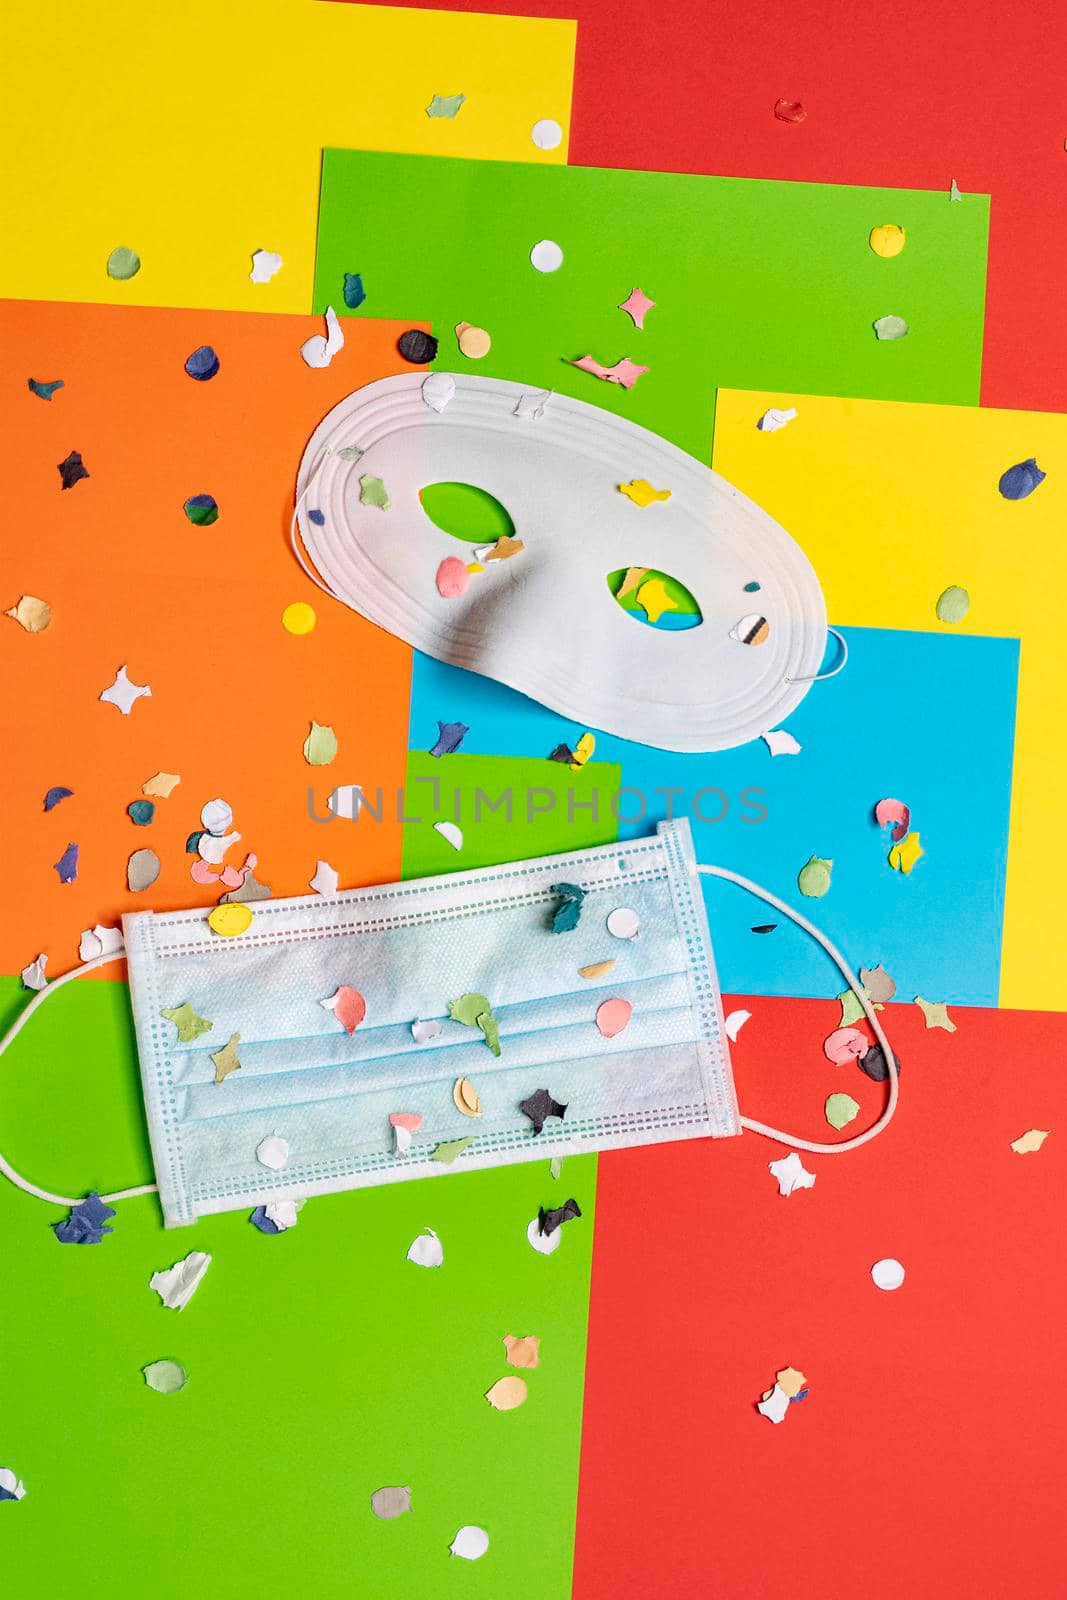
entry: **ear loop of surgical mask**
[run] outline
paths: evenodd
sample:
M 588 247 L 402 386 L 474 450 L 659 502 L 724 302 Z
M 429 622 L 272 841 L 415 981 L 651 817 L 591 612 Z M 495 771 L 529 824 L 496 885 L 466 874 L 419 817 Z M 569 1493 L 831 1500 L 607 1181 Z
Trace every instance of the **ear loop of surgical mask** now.
M 813 938 L 833 960 L 857 998 L 883 1052 L 889 1083 L 887 1104 L 877 1122 L 860 1134 L 838 1143 L 822 1143 L 806 1140 L 742 1116 L 740 1120 L 743 1127 L 790 1147 L 816 1154 L 835 1154 L 854 1149 L 870 1141 L 883 1131 L 895 1113 L 899 1095 L 896 1061 L 882 1026 L 862 986 L 841 953 L 828 938 L 805 917 L 772 894 L 746 878 L 721 867 L 697 864 L 701 874 L 721 879 L 739 886 L 789 918 Z
M 94 969 L 125 958 L 124 948 L 97 957 L 52 980 L 37 994 L 17 1017 L 0 1042 L 0 1057 L 41 1004 L 55 992 L 66 984 Z M 23 1177 L 0 1154 L 0 1172 L 24 1192 L 55 1205 L 72 1208 L 80 1205 L 86 1196 L 72 1197 L 58 1195 L 37 1186 Z M 107 1204 L 158 1192 L 156 1184 L 146 1184 L 102 1195 L 101 1200 Z

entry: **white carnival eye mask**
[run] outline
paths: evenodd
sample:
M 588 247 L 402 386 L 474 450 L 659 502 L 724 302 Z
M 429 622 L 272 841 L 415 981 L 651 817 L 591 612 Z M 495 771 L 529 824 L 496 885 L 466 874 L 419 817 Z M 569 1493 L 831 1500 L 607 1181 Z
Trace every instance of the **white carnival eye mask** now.
M 681 751 L 715 751 L 742 745 L 776 726 L 797 705 L 820 672 L 828 631 L 823 597 L 815 572 L 799 547 L 776 522 L 727 481 L 664 439 L 597 407 L 558 394 L 529 396 L 519 384 L 482 377 L 416 373 L 373 382 L 338 404 L 315 430 L 300 464 L 296 510 L 304 552 L 293 543 L 304 569 L 319 586 L 389 632 L 438 660 L 500 680 L 573 721 L 652 746 Z M 419 491 L 439 483 L 468 484 L 495 496 L 509 514 L 523 549 L 506 559 L 476 560 L 474 546 L 439 529 L 422 508 Z M 675 628 L 643 625 L 687 592 L 697 604 L 699 623 Z M 633 581 L 632 592 L 646 609 L 628 613 L 613 595 L 624 574 L 666 574 L 677 587 Z
M 142 1085 L 157 1183 L 104 1195 L 106 1203 L 158 1190 L 167 1226 L 185 1225 L 202 1215 L 444 1173 L 680 1139 L 736 1135 L 744 1126 L 807 1151 L 838 1153 L 867 1142 L 889 1121 L 897 1101 L 896 1065 L 879 1019 L 842 956 L 801 914 L 728 870 L 696 864 L 687 819 L 665 822 L 647 839 L 393 885 L 255 903 L 247 930 L 228 938 L 212 930 L 206 910 L 126 915 L 123 924 Z M 875 1126 L 837 1145 L 813 1144 L 739 1116 L 699 874 L 723 877 L 765 899 L 811 934 L 837 962 L 881 1044 L 890 1084 L 887 1106 Z M 53 981 L 30 1002 L 0 1044 L 1 1054 L 39 1005 L 68 981 L 123 954 L 110 952 Z M 80 1203 L 29 1183 L 0 1155 L 0 1171 L 29 1193 L 62 1206 Z M 456 1159 L 442 1165 L 441 1146 Z

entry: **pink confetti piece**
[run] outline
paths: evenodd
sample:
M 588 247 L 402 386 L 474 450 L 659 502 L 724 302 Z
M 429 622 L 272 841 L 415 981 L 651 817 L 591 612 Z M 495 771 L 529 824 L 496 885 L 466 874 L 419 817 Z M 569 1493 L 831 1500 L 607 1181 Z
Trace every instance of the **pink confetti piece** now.
M 436 583 L 439 594 L 446 599 L 459 598 L 466 592 L 470 579 L 466 564 L 458 557 L 452 556 L 444 559 L 437 568 Z
M 219 875 L 207 861 L 197 857 L 193 862 L 190 869 L 190 874 L 194 882 L 205 885 L 216 884 L 219 880 Z
M 633 388 L 639 377 L 648 372 L 649 368 L 637 365 L 627 358 L 622 358 L 611 367 L 603 366 L 589 354 L 571 363 L 580 369 L 606 381 L 618 384 L 627 389 Z
M 621 1033 L 630 1022 L 633 1008 L 630 1002 L 620 998 L 612 998 L 601 1003 L 596 1012 L 596 1024 L 603 1037 L 612 1038 Z
M 850 1027 L 835 1029 L 824 1041 L 824 1053 L 831 1062 L 841 1065 L 857 1059 L 863 1060 L 870 1048 L 870 1041 L 860 1030 Z
M 347 985 L 340 985 L 333 996 L 320 1002 L 324 1009 L 330 1010 L 351 1036 L 366 1014 L 366 1002 L 359 990 Z
M 655 307 L 656 303 L 648 297 L 644 293 L 639 287 L 634 287 L 627 299 L 620 303 L 619 308 L 629 315 L 637 329 L 643 330 L 645 317 L 649 311 Z
M 226 887 L 231 889 L 239 887 L 243 884 L 245 873 L 243 869 L 238 869 L 231 865 L 226 865 L 221 874 L 221 881 Z
M 879 826 L 892 828 L 891 836 L 894 843 L 898 843 L 905 837 L 910 826 L 911 815 L 909 806 L 897 799 L 887 798 L 879 801 L 875 807 L 875 818 Z
M 394 1127 L 400 1127 L 412 1132 L 417 1130 L 422 1126 L 423 1118 L 421 1114 L 411 1113 L 392 1113 L 389 1117 L 390 1124 Z

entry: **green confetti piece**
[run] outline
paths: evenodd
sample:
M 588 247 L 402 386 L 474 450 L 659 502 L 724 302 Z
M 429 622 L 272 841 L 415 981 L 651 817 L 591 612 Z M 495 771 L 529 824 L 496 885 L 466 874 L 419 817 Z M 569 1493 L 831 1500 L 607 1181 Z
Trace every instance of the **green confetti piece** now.
M 154 818 L 155 806 L 150 800 L 138 800 L 131 803 L 127 808 L 128 814 L 133 822 L 137 825 L 142 826 L 150 824 Z
M 442 96 L 435 94 L 432 98 L 430 105 L 426 109 L 426 113 L 429 117 L 451 119 L 455 117 L 465 101 L 466 96 L 462 94 L 447 96 Z
M 563 1162 L 561 1157 L 554 1157 L 550 1163 L 550 1175 L 553 1180 L 558 1180 L 562 1171 Z
M 138 273 L 141 267 L 141 261 L 136 252 L 126 247 L 116 247 L 109 256 L 107 263 L 107 273 L 109 277 L 122 281 L 131 279 Z
M 449 1003 L 449 1014 L 452 1019 L 471 1027 L 480 1026 L 480 1017 L 486 1014 L 491 1015 L 491 1004 L 485 996 L 477 993 L 468 993 Z
M 904 338 L 909 333 L 909 325 L 903 318 L 897 315 L 888 315 L 879 318 L 872 324 L 878 341 L 896 341 Z
M 378 507 L 384 510 L 389 509 L 391 504 L 388 493 L 382 479 L 372 475 L 363 475 L 360 479 L 360 502 L 364 505 Z
M 194 1041 L 197 1037 L 213 1028 L 213 1023 L 197 1015 L 188 1001 L 177 1007 L 162 1009 L 160 1015 L 173 1022 L 177 1028 L 178 1042 L 187 1043 Z
M 832 1093 L 825 1102 L 825 1115 L 828 1125 L 839 1131 L 854 1120 L 860 1109 L 858 1102 L 848 1093 Z
M 64 380 L 53 380 L 46 382 L 41 382 L 30 377 L 28 381 L 28 388 L 35 395 L 43 400 L 50 401 L 55 391 L 64 386 Z
M 867 1016 L 854 990 L 848 989 L 838 996 L 841 1006 L 841 1019 L 838 1026 L 843 1027 L 851 1026 Z M 869 1002 L 872 997 L 864 990 Z
M 221 1049 L 211 1054 L 210 1058 L 215 1068 L 215 1084 L 221 1084 L 230 1073 L 240 1069 L 241 1065 L 237 1055 L 236 1047 L 240 1039 L 240 1034 L 235 1032 Z
M 331 726 L 318 724 L 312 720 L 310 732 L 303 745 L 304 758 L 311 765 L 327 765 L 333 761 L 338 751 L 338 742 Z
M 477 1026 L 481 1029 L 486 1041 L 494 1056 L 499 1057 L 501 1053 L 501 1047 L 499 1041 L 498 1025 L 491 1012 L 487 1010 L 477 1017 Z
M 184 1368 L 177 1362 L 170 1360 L 160 1360 L 151 1363 L 143 1368 L 146 1384 L 160 1394 L 173 1394 L 183 1389 L 189 1378 Z
M 826 894 L 831 886 L 832 859 L 826 859 L 813 856 L 799 871 L 797 881 L 800 891 L 805 897 L 820 898 Z
M 218 506 L 213 496 L 206 493 L 200 493 L 189 497 L 184 503 L 183 509 L 189 521 L 195 525 L 202 526 L 210 526 L 218 520 Z
M 436 1145 L 431 1155 L 431 1159 L 442 1164 L 452 1164 L 464 1148 L 472 1142 L 471 1136 L 454 1140 L 443 1142 Z
M 936 615 L 940 621 L 953 624 L 962 621 L 966 616 L 970 607 L 970 599 L 968 591 L 961 587 L 953 585 L 945 589 L 936 601 Z

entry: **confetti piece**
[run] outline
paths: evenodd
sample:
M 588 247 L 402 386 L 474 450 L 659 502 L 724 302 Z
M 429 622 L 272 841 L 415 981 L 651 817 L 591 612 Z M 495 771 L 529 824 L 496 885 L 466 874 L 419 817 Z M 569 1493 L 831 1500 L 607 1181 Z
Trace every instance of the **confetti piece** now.
M 150 1288 L 158 1293 L 165 1308 L 180 1311 L 184 1309 L 201 1283 L 213 1258 L 210 1254 L 192 1250 L 185 1258 L 168 1269 L 155 1272 L 150 1279 Z
M 894 1258 L 884 1258 L 874 1263 L 871 1269 L 871 1277 L 876 1287 L 884 1291 L 894 1291 L 903 1285 L 905 1278 L 905 1270 L 902 1264 Z
M 649 622 L 655 624 L 665 612 L 678 610 L 675 600 L 668 592 L 662 579 L 657 577 L 646 580 L 636 592 L 636 602 L 645 612 Z
M 155 812 L 155 805 L 150 800 L 138 800 L 131 803 L 127 808 L 127 812 L 134 824 L 140 826 L 146 826 L 152 822 Z
M 857 1064 L 864 1073 L 874 1082 L 884 1082 L 888 1077 L 888 1071 L 883 1050 L 880 1044 L 874 1042 L 863 1056 L 857 1057 Z M 899 1057 L 894 1056 L 894 1064 L 899 1076 L 900 1068 L 900 1062 Z
M 573 931 L 579 923 L 582 905 L 586 891 L 577 885 L 569 883 L 559 883 L 551 886 L 550 892 L 559 898 L 559 903 L 553 910 L 551 929 L 556 934 Z
M 905 249 L 906 233 L 902 226 L 895 224 L 882 224 L 872 228 L 869 235 L 869 247 L 880 258 L 889 259 L 896 257 Z
M 943 591 L 937 600 L 935 609 L 938 620 L 952 624 L 962 621 L 966 616 L 970 608 L 970 597 L 968 591 L 962 587 L 953 585 Z
M 127 667 L 124 665 L 119 668 L 113 683 L 103 690 L 98 697 L 100 701 L 115 705 L 123 715 L 129 715 L 133 705 L 139 698 L 152 696 L 151 686 L 134 684 L 127 675 Z
M 38 633 L 47 628 L 52 620 L 52 611 L 48 603 L 34 596 L 23 595 L 15 606 L 7 610 L 5 614 L 13 619 L 29 633 Z
M 875 819 L 880 827 L 891 827 L 891 837 L 894 842 L 900 842 L 906 836 L 910 823 L 910 809 L 906 804 L 895 799 L 887 798 L 879 801 L 874 808 Z
M 524 1379 L 511 1375 L 498 1379 L 485 1394 L 485 1398 L 492 1408 L 499 1411 L 510 1411 L 523 1404 L 528 1396 L 528 1388 Z
M 537 420 L 543 417 L 547 404 L 554 391 L 540 391 L 522 395 L 514 408 L 513 415 L 524 420 Z M 562 252 L 559 259 L 562 261 Z
M 464 837 L 462 831 L 458 825 L 450 821 L 445 820 L 433 824 L 434 828 L 457 852 L 463 848 Z
M 791 1367 L 787 1367 L 776 1374 L 776 1381 L 777 1385 L 789 1400 L 793 1400 L 807 1385 L 808 1381 L 805 1375 L 798 1370 Z
M 774 105 L 774 115 L 776 119 L 789 124 L 798 124 L 805 120 L 807 113 L 802 103 L 781 98 Z
M 82 962 L 94 959 L 106 953 L 117 953 L 123 949 L 123 941 L 121 929 L 97 924 L 93 930 L 86 930 L 81 934 L 79 946 L 79 958 Z
M 184 503 L 183 510 L 190 523 L 199 526 L 212 526 L 218 519 L 218 505 L 213 496 L 207 493 L 198 493 L 188 498 Z
M 436 572 L 436 586 L 439 594 L 446 599 L 460 598 L 466 591 L 470 580 L 470 575 L 466 564 L 459 557 L 451 556 L 441 561 Z
M 616 938 L 628 940 L 636 940 L 640 934 L 640 921 L 637 913 L 629 907 L 618 907 L 609 914 L 606 920 L 606 925 L 609 933 Z
M 45 988 L 48 980 L 45 974 L 48 959 L 47 954 L 42 953 L 21 970 L 21 980 L 26 990 L 39 991 Z
M 331 726 L 318 724 L 312 719 L 309 734 L 303 744 L 304 759 L 309 764 L 317 766 L 328 765 L 334 760 L 338 750 L 338 742 Z
M 401 356 L 411 364 L 422 365 L 436 359 L 439 343 L 436 337 L 420 329 L 412 328 L 404 332 L 397 341 L 397 348 Z
M 746 1022 L 751 1019 L 751 1014 L 748 1010 L 738 1009 L 726 1014 L 724 1026 L 728 1037 L 732 1042 L 736 1042 L 739 1032 Z
M 107 275 L 113 279 L 121 281 L 132 279 L 141 269 L 141 260 L 137 253 L 128 247 L 121 246 L 113 249 L 108 257 L 106 267 Z
M 234 843 L 238 842 L 241 836 L 239 832 L 231 832 L 218 837 L 208 832 L 202 832 L 197 841 L 197 851 L 202 860 L 212 865 L 220 865 L 225 855 Z
M 841 1016 L 838 1026 L 842 1028 L 850 1027 L 855 1023 L 863 1020 L 866 1015 L 864 1008 L 857 994 L 851 988 L 844 991 L 837 997 L 841 1006 Z
M 160 771 L 142 785 L 142 795 L 160 798 L 168 798 L 175 788 L 181 781 L 180 775 Z
M 237 937 L 247 931 L 253 920 L 253 913 L 247 904 L 238 902 L 227 896 L 224 901 L 212 909 L 207 918 L 208 925 L 212 932 L 223 938 L 232 938 Z
M 349 985 L 340 985 L 332 996 L 319 1002 L 324 1009 L 332 1013 L 351 1037 L 366 1015 L 366 1002 L 360 991 Z
M 529 1336 L 517 1337 L 509 1334 L 503 1337 L 507 1364 L 520 1369 L 536 1369 L 539 1365 L 539 1336 Z
M 332 306 L 328 306 L 325 313 L 326 335 L 316 334 L 308 338 L 300 347 L 300 354 L 306 365 L 312 369 L 321 370 L 329 367 L 335 355 L 344 347 L 345 337 L 337 315 Z
M 541 1232 L 540 1216 L 532 1219 L 527 1228 L 526 1233 L 528 1242 L 533 1249 L 539 1253 L 546 1255 L 553 1253 L 558 1247 L 562 1238 L 562 1234 L 558 1229 L 550 1234 L 545 1234 Z
M 411 1486 L 388 1486 L 376 1490 L 371 1497 L 371 1507 L 374 1515 L 382 1520 L 391 1520 L 409 1512 L 411 1508 Z
M 406 1259 L 421 1267 L 436 1268 L 443 1264 L 443 1247 L 434 1229 L 426 1228 L 412 1243 L 406 1253 Z
M 812 856 L 799 872 L 797 880 L 799 890 L 804 896 L 812 898 L 821 898 L 827 893 L 831 886 L 832 859 L 826 859 Z
M 476 360 L 483 358 L 489 351 L 492 343 L 490 334 L 484 329 L 462 321 L 454 327 L 460 351 L 467 359 Z
M 81 454 L 77 451 L 71 451 L 65 459 L 56 465 L 61 477 L 61 489 L 66 490 L 71 488 L 79 481 L 90 477 L 89 471 L 85 468 Z
M 489 1547 L 489 1536 L 485 1530 L 474 1525 L 465 1525 L 458 1530 L 450 1547 L 451 1554 L 469 1560 L 476 1560 L 485 1554 Z
M 1011 501 L 1018 501 L 1029 497 L 1044 480 L 1046 475 L 1038 466 L 1035 458 L 1030 458 L 1014 465 L 1005 471 L 999 479 L 998 488 L 1002 497 Z
M 550 1175 L 553 1180 L 558 1180 L 561 1174 L 563 1162 L 561 1157 L 554 1157 L 550 1163 Z
M 438 1143 L 432 1152 L 430 1159 L 441 1164 L 452 1164 L 458 1156 L 472 1141 L 470 1137 L 457 1139 Z
M 770 635 L 770 625 L 767 619 L 761 615 L 753 613 L 745 615 L 729 630 L 731 638 L 747 646 L 757 647 L 765 643 Z
M 595 737 L 590 731 L 581 735 L 574 748 L 570 764 L 572 768 L 579 769 L 586 764 L 593 754 L 595 749 Z
M 874 321 L 873 326 L 878 341 L 897 341 L 902 339 L 909 333 L 909 326 L 905 319 L 896 314 L 891 314 L 880 317 Z
M 327 800 L 327 807 L 334 816 L 352 821 L 358 816 L 362 806 L 362 788 L 358 785 L 349 785 L 335 788 Z
M 627 357 L 622 358 L 609 368 L 598 362 L 589 354 L 572 362 L 576 367 L 602 380 L 630 389 L 635 385 L 639 378 L 648 372 L 649 368 L 635 364 Z
M 250 281 L 257 284 L 267 284 L 282 269 L 283 259 L 280 254 L 262 249 L 257 249 L 251 255 L 252 267 L 250 275 Z
M 206 803 L 201 810 L 200 818 L 203 828 L 210 834 L 217 837 L 226 834 L 233 821 L 232 807 L 222 798 L 216 798 Z
M 411 1030 L 414 1041 L 421 1044 L 439 1036 L 443 1030 L 443 1024 L 438 1020 L 433 1019 L 429 1020 L 417 1020 L 411 1024 Z
M 796 408 L 784 409 L 771 407 L 758 420 L 756 426 L 759 431 L 773 433 L 781 430 L 797 417 L 798 413 Z
M 797 1190 L 813 1188 L 817 1176 L 803 1167 L 799 1154 L 794 1151 L 784 1158 L 768 1163 L 769 1170 L 777 1181 L 780 1195 L 787 1197 Z
M 30 377 L 28 381 L 28 387 L 31 393 L 44 400 L 50 402 L 55 391 L 65 386 L 64 380 L 54 380 L 46 382 L 40 382 Z
M 198 856 L 190 868 L 190 875 L 193 881 L 200 885 L 208 886 L 219 882 L 220 874 L 214 871 L 211 865 Z M 198 841 L 204 836 L 198 835 Z
M 317 618 L 314 608 L 306 602 L 301 601 L 288 604 L 282 614 L 282 623 L 287 632 L 295 636 L 305 636 L 316 627 Z
M 574 758 L 574 754 L 570 747 L 565 744 L 561 743 L 551 752 L 547 759 L 568 764 L 573 764 Z
M 433 756 L 438 757 L 453 753 L 458 750 L 464 738 L 469 731 L 469 726 L 461 722 L 443 722 L 438 720 L 439 735 L 437 740 L 428 753 Z
M 656 302 L 648 298 L 639 287 L 634 287 L 627 298 L 619 304 L 619 309 L 627 313 L 637 329 L 643 330 L 645 317 L 649 311 L 655 307 Z
M 25 1497 L 25 1487 L 21 1479 L 17 1478 L 13 1470 L 9 1468 L 0 1468 L 0 1501 L 18 1501 Z
M 531 130 L 531 138 L 536 147 L 543 150 L 556 149 L 562 140 L 563 132 L 561 125 L 553 119 L 539 119 L 533 126 Z
M 542 239 L 533 246 L 530 252 L 530 261 L 535 269 L 543 274 L 553 273 L 561 267 L 564 259 L 564 252 L 557 242 L 549 239 Z M 524 415 L 517 410 L 516 414 Z M 541 415 L 537 411 L 534 415 Z
M 305 1204 L 303 1200 L 280 1200 L 257 1207 L 248 1219 L 260 1232 L 270 1236 L 282 1233 L 297 1225 L 299 1212 Z
M 802 747 L 792 734 L 782 729 L 767 732 L 761 735 L 769 750 L 771 757 L 787 755 L 796 755 L 801 752 Z
M 60 884 L 68 884 L 76 881 L 78 869 L 79 847 L 77 843 L 69 843 L 58 861 L 53 866 L 59 876 Z
M 896 993 L 896 983 L 880 963 L 872 969 L 860 968 L 859 977 L 863 987 L 873 1005 L 879 1006 L 892 1000 Z
M 465 94 L 459 94 L 443 96 L 434 94 L 430 103 L 426 108 L 426 113 L 429 118 L 450 119 L 455 118 L 466 99 Z
M 264 900 L 271 897 L 271 891 L 269 887 L 259 881 L 251 870 L 245 870 L 242 886 L 221 897 L 220 905 L 239 904 Z
M 240 1033 L 234 1033 L 230 1037 L 226 1045 L 216 1052 L 211 1053 L 210 1057 L 215 1069 L 215 1076 L 214 1081 L 216 1085 L 222 1084 L 228 1075 L 241 1068 L 241 1064 L 237 1056 L 236 1047 L 240 1039 Z
M 427 406 L 438 414 L 442 413 L 454 397 L 456 386 L 454 378 L 446 373 L 431 373 L 424 381 L 421 387 L 422 399 Z
M 453 1090 L 453 1100 L 459 1112 L 468 1117 L 477 1117 L 482 1115 L 483 1109 L 477 1089 L 471 1081 L 463 1076 L 456 1080 Z
M 383 480 L 379 477 L 371 475 L 362 475 L 360 479 L 360 503 L 369 507 L 375 507 L 384 510 L 390 509 L 391 502 Z
M 579 975 L 585 979 L 590 980 L 604 976 L 611 972 L 616 964 L 616 958 L 606 960 L 590 964 L 577 968 Z
M 621 600 L 639 588 L 650 569 L 646 567 L 632 566 L 625 570 L 622 582 L 616 592 L 615 599 Z
M 908 832 L 900 843 L 892 845 L 887 858 L 890 866 L 906 875 L 910 873 L 919 859 L 923 856 L 924 852 L 921 846 L 921 835 L 917 832 Z
M 319 859 L 316 864 L 316 871 L 308 886 L 315 892 L 321 895 L 331 895 L 337 892 L 339 877 L 338 872 L 329 863 Z
M 950 183 L 950 188 L 949 197 L 951 202 L 961 202 L 964 197 L 962 193 L 959 189 L 955 179 L 953 178 Z
M 783 1421 L 789 1410 L 789 1399 L 777 1384 L 766 1397 L 757 1403 L 756 1409 L 773 1423 L 778 1424 Z
M 563 1120 L 568 1106 L 557 1101 L 548 1090 L 543 1088 L 537 1090 L 520 1102 L 519 1108 L 532 1124 L 534 1136 L 542 1133 L 545 1121 L 551 1116 Z
M 393 1129 L 395 1154 L 399 1156 L 407 1155 L 411 1147 L 412 1135 L 422 1125 L 423 1119 L 420 1113 L 392 1113 L 388 1119 Z
M 220 362 L 216 352 L 210 345 L 203 345 L 194 350 L 184 363 L 184 369 L 188 376 L 198 382 L 205 382 L 214 378 L 220 370 Z
M 101 1201 L 99 1194 L 94 1191 L 71 1209 L 68 1218 L 52 1225 L 57 1240 L 64 1244 L 91 1245 L 100 1243 L 105 1235 L 115 1231 L 105 1224 L 116 1215 L 115 1211 Z
M 836 1064 L 841 1065 L 866 1055 L 871 1046 L 868 1037 L 856 1028 L 844 1027 L 832 1031 L 825 1040 L 823 1047 L 826 1058 Z
M 218 881 L 228 888 L 232 889 L 240 886 L 244 880 L 244 872 L 227 863 L 219 876 Z
M 538 1214 L 539 1231 L 545 1236 L 551 1236 L 568 1221 L 581 1217 L 582 1213 L 575 1198 L 569 1198 L 562 1207 L 548 1209 L 541 1207 Z
M 946 1003 L 932 1003 L 917 995 L 914 1002 L 923 1014 L 926 1030 L 941 1029 L 950 1033 L 957 1031 L 956 1025 L 948 1015 Z
M 159 1393 L 167 1395 L 178 1392 L 186 1385 L 188 1378 L 185 1369 L 178 1363 L 171 1360 L 159 1360 L 142 1368 L 147 1386 Z
M 351 309 L 356 309 L 365 302 L 366 295 L 361 273 L 352 273 L 345 271 L 343 281 L 343 297 L 346 308 Z
M 836 1130 L 840 1130 L 854 1120 L 860 1109 L 859 1104 L 848 1094 L 839 1092 L 829 1095 L 825 1103 L 824 1112 L 827 1123 Z
M 1040 1150 L 1043 1144 L 1049 1135 L 1048 1130 L 1031 1129 L 1011 1143 L 1010 1148 L 1017 1154 L 1035 1153 Z
M 288 1141 L 278 1135 L 270 1135 L 263 1139 L 256 1148 L 256 1159 L 263 1165 L 272 1170 L 280 1170 L 287 1164 L 290 1149 Z
M 52 787 L 45 793 L 43 804 L 43 809 L 45 813 L 49 812 L 64 799 L 73 796 L 74 791 L 64 787 Z
M 179 1043 L 190 1043 L 202 1034 L 213 1029 L 213 1023 L 197 1015 L 190 1002 L 185 1002 L 175 1008 L 162 1008 L 160 1014 L 166 1019 L 174 1023 L 177 1030 L 177 1039 Z
M 763 935 L 768 934 L 776 930 L 778 924 L 764 924 L 762 925 L 756 925 L 751 927 L 750 931 L 756 934 Z
M 596 1026 L 604 1038 L 613 1038 L 625 1030 L 631 1020 L 633 1007 L 629 1000 L 613 998 L 602 1002 L 595 1013 Z

